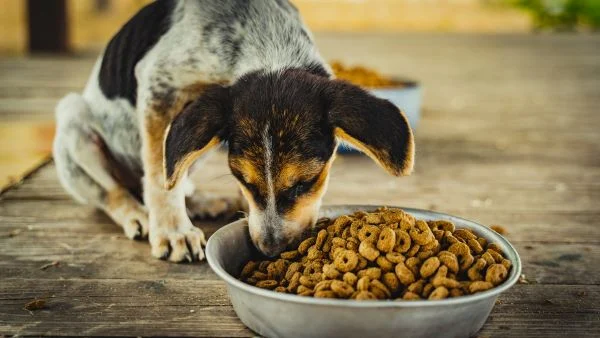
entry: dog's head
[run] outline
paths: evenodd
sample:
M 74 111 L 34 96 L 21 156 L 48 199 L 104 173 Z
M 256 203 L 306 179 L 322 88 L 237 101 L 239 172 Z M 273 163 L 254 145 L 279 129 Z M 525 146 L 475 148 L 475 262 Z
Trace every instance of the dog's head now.
M 408 175 L 413 169 L 414 147 L 412 132 L 405 117 L 392 103 L 375 97 L 358 87 L 342 81 L 333 80 L 301 70 L 291 69 L 273 73 L 255 73 L 245 76 L 229 87 L 211 86 L 196 100 L 185 108 L 172 123 L 165 141 L 165 168 L 167 187 L 174 187 L 192 162 L 209 149 L 224 141 L 229 143 L 229 166 L 249 204 L 248 220 L 251 237 L 256 247 L 265 254 L 271 256 L 278 253 L 315 223 L 322 198 L 327 186 L 329 172 L 339 140 L 349 143 L 362 151 L 395 176 Z

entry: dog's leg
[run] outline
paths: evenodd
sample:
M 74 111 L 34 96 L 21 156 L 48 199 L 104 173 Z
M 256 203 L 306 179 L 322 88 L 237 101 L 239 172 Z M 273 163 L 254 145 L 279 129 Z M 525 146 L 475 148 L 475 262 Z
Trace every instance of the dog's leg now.
M 185 185 L 183 180 L 170 190 L 166 189 L 163 169 L 164 141 L 166 131 L 173 117 L 179 113 L 188 101 L 200 95 L 202 87 L 198 86 L 183 88 L 164 84 L 165 78 L 157 79 L 150 77 L 145 81 L 139 83 L 148 83 L 147 87 L 138 89 L 138 110 L 142 126 L 142 155 L 144 170 L 144 201 L 149 210 L 150 226 L 149 240 L 152 248 L 152 256 L 176 262 L 199 260 L 205 259 L 202 247 L 206 242 L 204 233 L 193 225 L 187 214 L 185 203 Z
M 89 204 L 105 211 L 116 223 L 122 227 L 126 236 L 133 239 L 145 237 L 148 233 L 149 225 L 147 211 L 126 189 L 119 185 L 111 175 L 107 166 L 107 161 L 102 148 L 102 142 L 99 137 L 88 125 L 90 119 L 89 108 L 86 102 L 80 95 L 72 93 L 63 98 L 56 107 L 57 132 L 54 142 L 53 153 L 59 179 L 68 192 L 82 203 Z
M 201 159 L 195 162 L 190 168 L 188 177 L 184 179 L 186 199 L 186 206 L 188 214 L 190 218 L 212 218 L 223 217 L 230 220 L 237 212 L 247 211 L 247 205 L 245 208 L 245 200 L 239 191 L 238 197 L 229 197 L 217 196 L 201 190 L 197 188 L 193 181 L 193 176 L 200 168 L 204 161 Z

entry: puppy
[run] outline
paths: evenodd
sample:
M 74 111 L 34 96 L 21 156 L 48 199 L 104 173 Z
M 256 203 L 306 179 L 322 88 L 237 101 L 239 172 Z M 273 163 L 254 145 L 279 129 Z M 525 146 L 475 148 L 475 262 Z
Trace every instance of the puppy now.
M 407 175 L 412 171 L 414 154 L 413 135 L 404 115 L 390 102 L 376 98 L 354 85 L 332 79 L 331 71 L 314 46 L 312 36 L 304 25 L 296 8 L 287 1 L 255 0 L 158 0 L 143 8 L 112 39 L 95 64 L 90 79 L 81 95 L 72 93 L 63 98 L 56 107 L 57 131 L 53 151 L 59 178 L 64 187 L 77 200 L 105 211 L 124 231 L 129 238 L 149 238 L 153 256 L 175 262 L 202 260 L 205 235 L 190 222 L 189 215 L 219 215 L 238 204 L 194 191 L 186 175 L 192 164 L 205 157 L 222 142 L 228 142 L 228 164 L 249 207 L 248 221 L 252 242 L 266 255 L 273 256 L 315 223 L 338 142 L 345 141 L 360 149 L 393 175 Z

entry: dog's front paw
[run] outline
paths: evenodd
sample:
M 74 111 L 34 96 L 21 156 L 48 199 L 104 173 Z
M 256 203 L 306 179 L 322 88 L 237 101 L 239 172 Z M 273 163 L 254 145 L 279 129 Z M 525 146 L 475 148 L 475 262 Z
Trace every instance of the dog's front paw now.
M 221 217 L 230 218 L 237 212 L 241 210 L 242 204 L 239 198 L 229 197 L 217 197 L 207 193 L 197 193 L 186 198 L 186 204 L 188 215 L 192 218 L 214 218 Z
M 117 207 L 110 208 L 106 210 L 110 217 L 123 228 L 124 233 L 128 238 L 137 240 L 147 238 L 149 231 L 149 219 L 147 210 L 140 204 L 136 202 L 132 202 L 125 200 Z
M 204 255 L 203 248 L 206 244 L 206 239 L 203 231 L 193 226 L 188 219 L 177 226 L 164 226 L 156 225 L 151 227 L 150 234 L 150 240 L 152 255 L 157 258 L 174 262 L 185 262 L 200 261 L 204 259 Z

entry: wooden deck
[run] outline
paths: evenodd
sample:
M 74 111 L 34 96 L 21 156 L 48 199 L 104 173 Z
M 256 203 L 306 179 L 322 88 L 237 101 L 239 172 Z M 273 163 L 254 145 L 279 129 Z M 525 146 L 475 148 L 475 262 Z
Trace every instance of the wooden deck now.
M 425 84 L 424 116 L 417 131 L 417 164 L 413 177 L 392 179 L 364 157 L 340 157 L 335 164 L 326 203 L 370 203 L 434 209 L 481 222 L 503 225 L 521 256 L 526 283 L 518 284 L 501 297 L 479 337 L 600 337 L 600 137 L 600 36 L 558 36 L 322 35 L 317 39 L 325 57 L 374 65 L 387 72 L 417 78 Z M 228 299 L 225 287 L 205 263 L 189 265 L 170 264 L 150 258 L 148 243 L 128 241 L 108 218 L 90 208 L 74 203 L 58 184 L 52 163 L 46 164 L 20 184 L 0 195 L 0 335 L 135 336 L 165 336 L 245 337 L 254 335 L 237 319 Z M 82 87 L 94 58 L 64 59 L 0 59 L 0 110 L 3 123 L 11 119 L 39 121 L 52 118 L 53 106 L 59 96 Z M 223 153 L 211 158 L 200 178 L 207 189 L 225 194 L 235 194 L 232 178 L 227 173 Z M 45 308 L 30 312 L 23 309 L 25 304 L 40 297 L 47 300 Z M 211 234 L 219 223 L 199 224 Z

